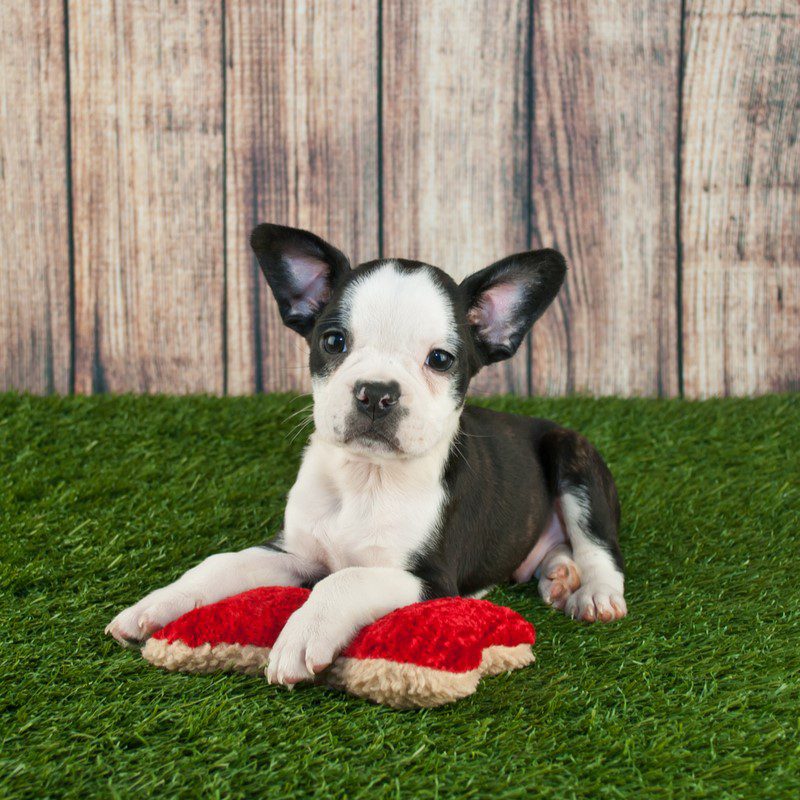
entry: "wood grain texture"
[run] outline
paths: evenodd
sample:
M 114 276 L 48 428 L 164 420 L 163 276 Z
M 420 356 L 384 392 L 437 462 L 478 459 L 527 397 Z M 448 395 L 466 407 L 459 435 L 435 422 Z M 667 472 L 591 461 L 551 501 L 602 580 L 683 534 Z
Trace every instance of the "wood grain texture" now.
M 763 0 L 759 2 L 689 0 L 685 9 L 684 144 L 682 153 L 683 329 L 684 384 L 686 396 L 745 395 L 800 388 L 800 9 L 794 0 Z
M 65 32 L 62 3 L 38 1 L 6 4 L 0 14 L 0 253 L 0 390 L 15 389 L 41 393 L 70 391 L 71 336 L 70 331 L 70 273 L 68 223 L 66 67 Z
M 76 391 L 81 392 L 221 392 L 223 388 L 223 145 L 222 22 L 220 4 L 183 0 L 119 0 L 101 3 L 78 0 L 69 3 L 76 296 Z
M 534 393 L 553 394 L 588 393 L 598 395 L 675 395 L 678 391 L 676 263 L 676 162 L 680 44 L 680 3 L 635 0 L 591 2 L 580 0 L 545 0 L 534 4 L 534 100 L 532 204 L 534 245 L 560 248 L 570 265 L 567 281 L 552 310 L 534 327 L 531 382 Z
M 388 0 L 383 9 L 383 235 L 385 256 L 418 259 L 443 268 L 458 280 L 508 254 L 528 249 L 528 128 L 529 2 L 520 0 L 498 3 L 485 0 L 428 3 Z M 515 358 L 484 370 L 473 383 L 475 393 L 528 392 L 527 348 L 524 344 Z
M 226 75 L 227 118 L 228 388 L 230 392 L 309 390 L 306 342 L 282 325 L 276 306 L 248 246 L 249 233 L 257 223 L 267 221 L 310 229 L 342 250 L 356 263 L 378 257 L 378 137 L 377 133 L 378 7 L 372 0 L 295 2 L 291 0 L 228 0 L 226 7 L 227 52 Z

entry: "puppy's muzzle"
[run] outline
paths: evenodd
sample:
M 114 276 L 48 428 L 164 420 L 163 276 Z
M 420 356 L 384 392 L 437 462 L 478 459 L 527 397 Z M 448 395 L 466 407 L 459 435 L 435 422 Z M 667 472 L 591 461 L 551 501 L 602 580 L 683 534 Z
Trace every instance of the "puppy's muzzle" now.
M 353 392 L 355 400 L 355 405 L 358 411 L 375 420 L 388 416 L 396 407 L 401 394 L 399 384 L 394 381 L 391 382 L 360 382 L 355 384 Z

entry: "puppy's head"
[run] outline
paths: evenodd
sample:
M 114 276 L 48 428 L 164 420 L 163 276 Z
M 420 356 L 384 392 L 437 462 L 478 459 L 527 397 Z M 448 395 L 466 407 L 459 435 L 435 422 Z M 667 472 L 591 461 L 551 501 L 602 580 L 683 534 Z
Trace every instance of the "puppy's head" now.
M 353 452 L 383 458 L 420 456 L 453 435 L 470 380 L 484 365 L 509 358 L 515 353 L 529 329 L 556 296 L 567 269 L 562 255 L 550 249 L 512 255 L 466 278 L 459 286 L 441 269 L 420 262 L 392 259 L 364 263 L 353 270 L 343 253 L 310 232 L 264 223 L 254 230 L 250 240 L 285 324 L 309 340 L 315 421 L 318 435 Z

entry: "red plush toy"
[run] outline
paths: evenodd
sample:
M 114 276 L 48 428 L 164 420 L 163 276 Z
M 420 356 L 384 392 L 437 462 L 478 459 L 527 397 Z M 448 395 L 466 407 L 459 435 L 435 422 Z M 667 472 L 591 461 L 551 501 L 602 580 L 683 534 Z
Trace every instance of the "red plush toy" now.
M 317 679 L 361 697 L 398 708 L 439 706 L 474 693 L 481 677 L 526 666 L 533 662 L 534 627 L 514 611 L 480 599 L 444 598 L 415 604 L 396 610 L 363 629 L 338 659 Z M 166 669 L 190 672 L 238 671 L 264 675 L 271 647 L 291 614 L 307 600 L 310 590 L 292 587 L 267 587 L 256 589 L 189 612 L 151 636 L 142 652 L 147 661 Z

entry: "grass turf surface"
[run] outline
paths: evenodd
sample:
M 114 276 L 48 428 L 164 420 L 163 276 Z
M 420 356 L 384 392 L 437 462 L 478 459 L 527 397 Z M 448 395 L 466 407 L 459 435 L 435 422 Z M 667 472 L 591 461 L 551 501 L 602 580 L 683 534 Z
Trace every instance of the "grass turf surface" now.
M 282 396 L 240 399 L 178 398 L 34 398 L 0 394 L 0 625 L 0 796 L 409 797 L 795 797 L 800 791 L 800 747 L 798 532 L 800 396 L 690 403 L 678 401 L 502 399 L 482 402 L 498 408 L 549 417 L 582 430 L 599 446 L 616 476 L 623 505 L 622 542 L 628 565 L 628 619 L 609 626 L 578 625 L 540 603 L 533 586 L 503 587 L 490 596 L 529 617 L 537 626 L 536 666 L 483 682 L 476 695 L 440 710 L 398 712 L 318 688 L 288 691 L 242 675 L 190 676 L 161 673 L 101 634 L 111 615 L 211 553 L 256 544 L 277 531 L 303 443 L 286 438 L 286 417 L 308 401 Z

